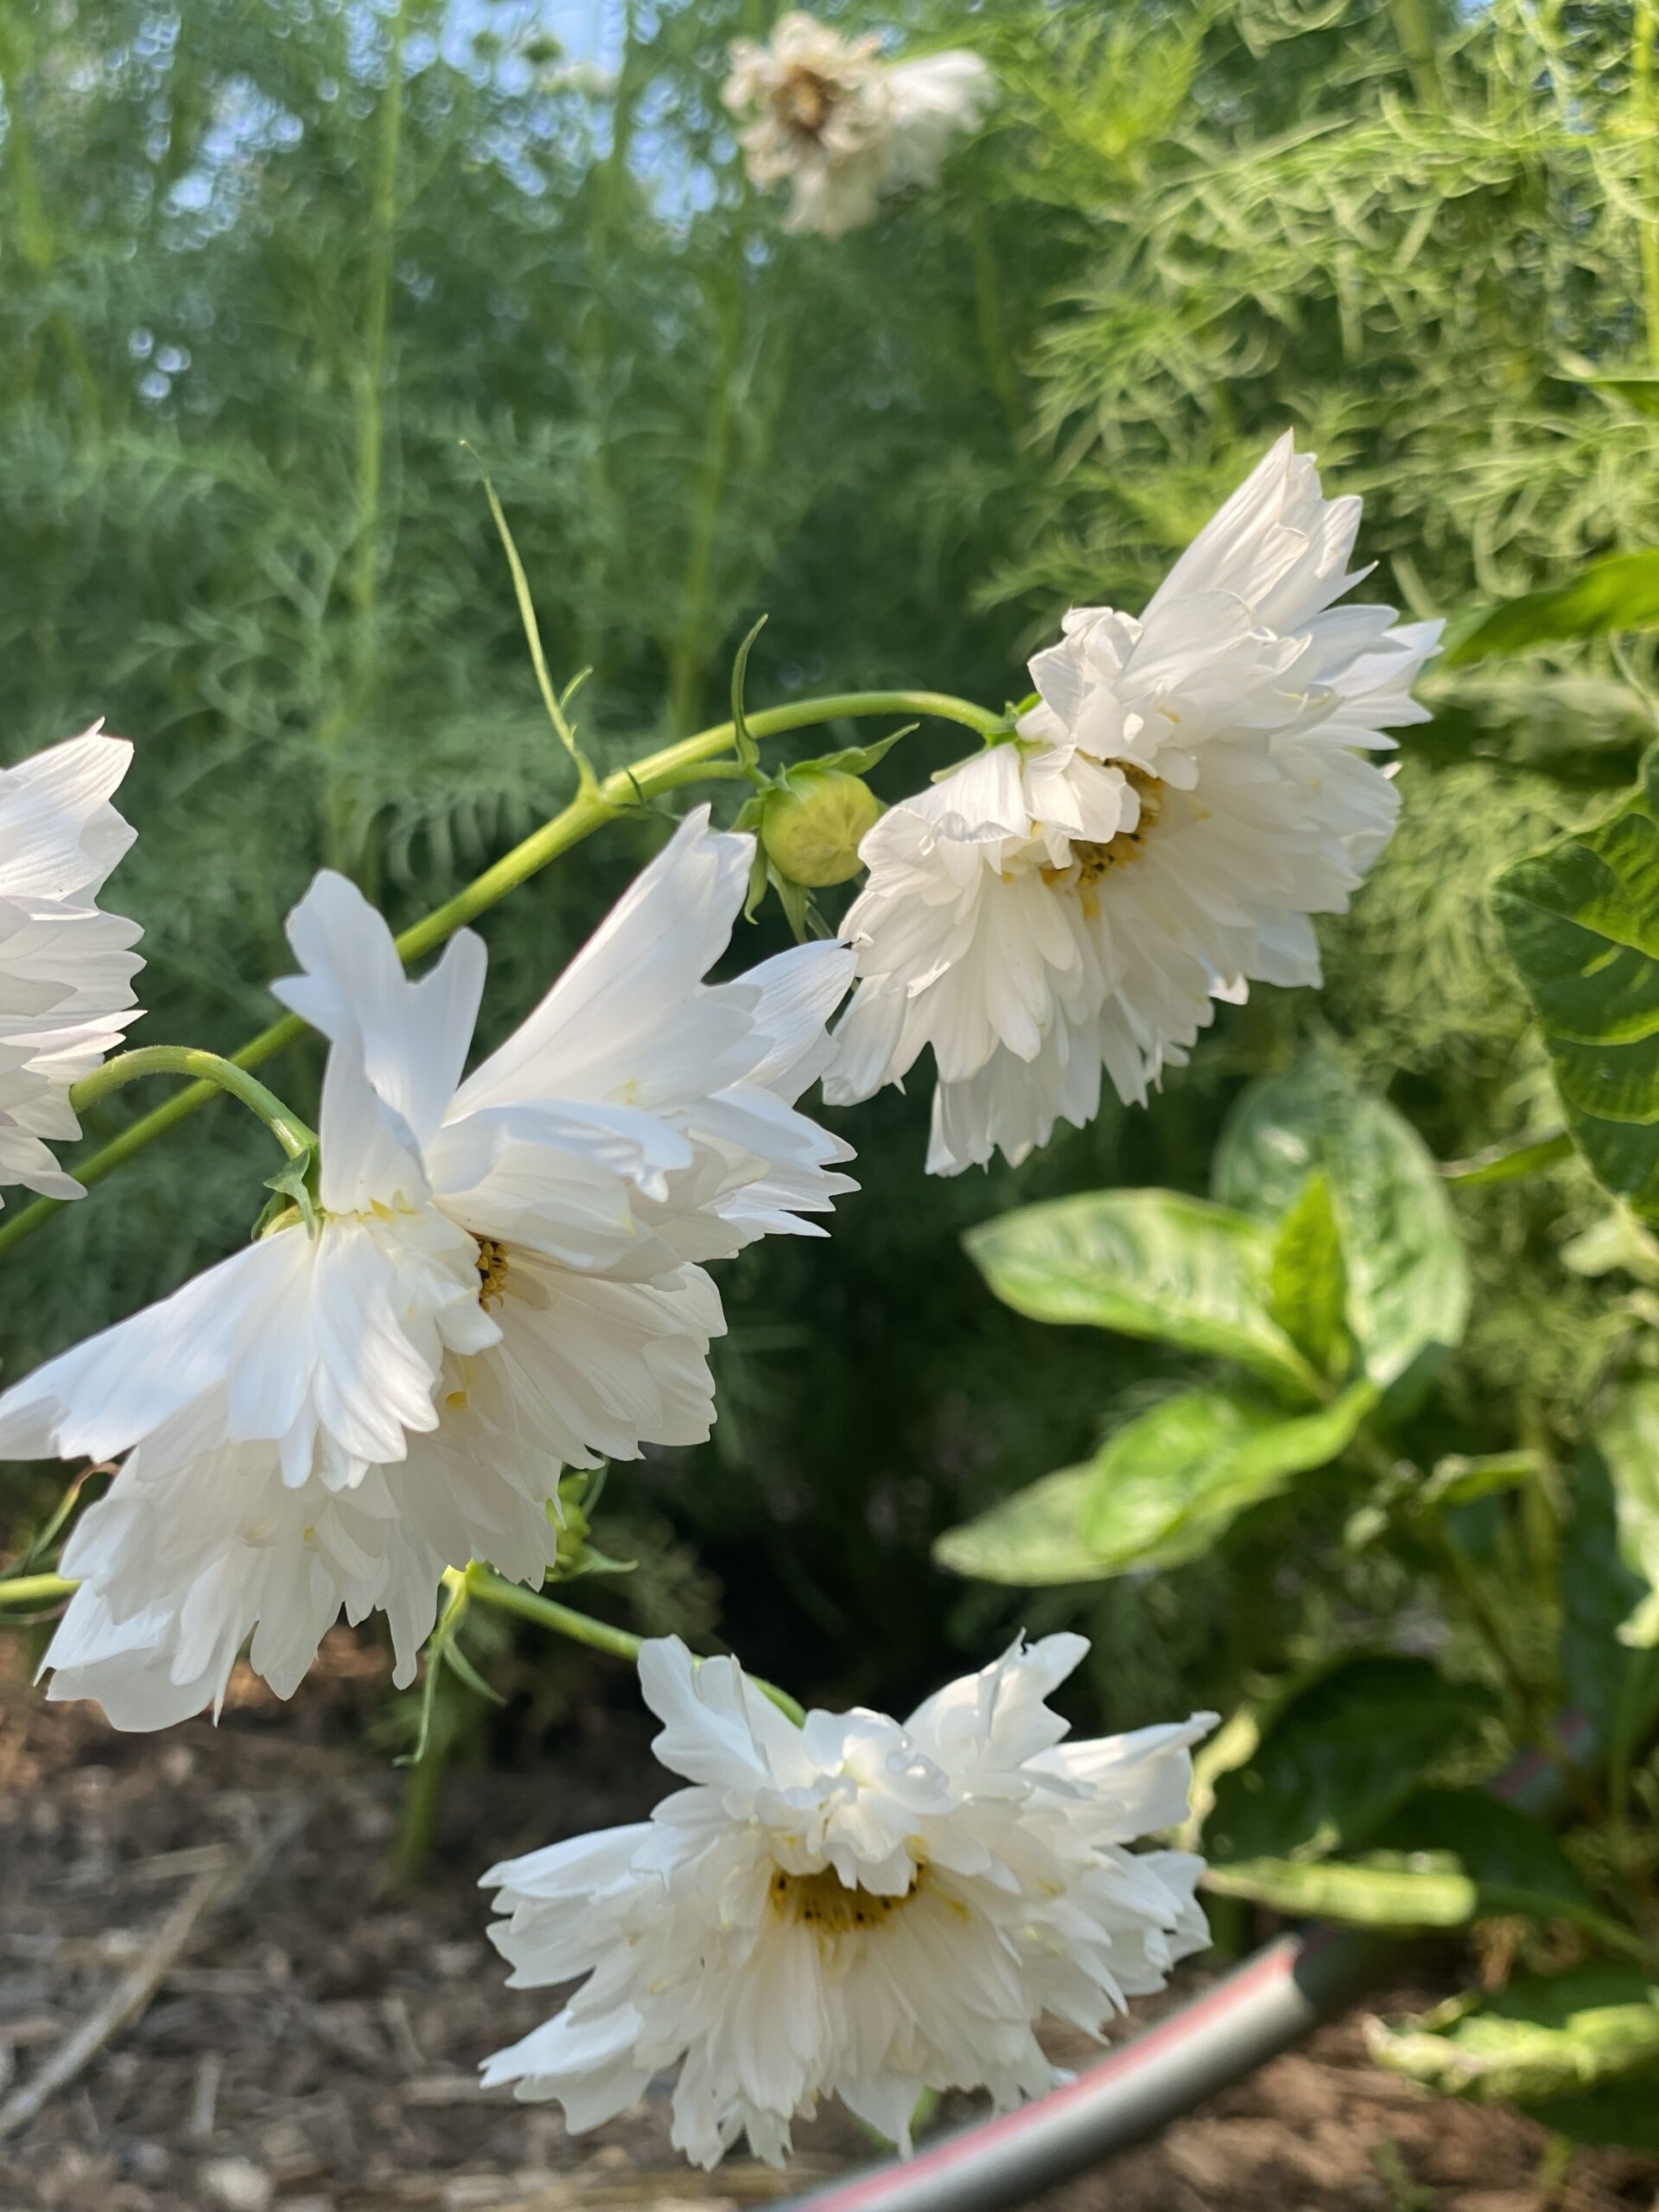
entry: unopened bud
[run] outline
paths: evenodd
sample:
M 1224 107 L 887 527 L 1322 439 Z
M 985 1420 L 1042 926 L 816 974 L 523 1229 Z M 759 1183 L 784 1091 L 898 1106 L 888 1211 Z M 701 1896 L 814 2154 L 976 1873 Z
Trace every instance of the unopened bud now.
M 781 875 L 806 888 L 829 887 L 849 880 L 860 868 L 859 845 L 881 814 L 880 804 L 861 779 L 839 769 L 809 766 L 790 772 L 784 784 L 767 798 L 760 830 L 766 855 Z

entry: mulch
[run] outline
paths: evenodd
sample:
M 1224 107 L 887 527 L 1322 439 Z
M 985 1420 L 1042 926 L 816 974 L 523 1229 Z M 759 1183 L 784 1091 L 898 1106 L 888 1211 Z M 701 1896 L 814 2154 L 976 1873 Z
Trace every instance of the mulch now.
M 798 2132 L 798 2161 L 787 2177 L 736 2156 L 710 2177 L 687 2169 L 671 2150 L 665 2086 L 608 2126 L 570 2139 L 557 2111 L 477 2088 L 477 2062 L 545 2015 L 545 1995 L 505 1990 L 476 1877 L 493 1860 L 589 1827 L 641 1816 L 664 1786 L 647 1751 L 649 1721 L 578 1700 L 554 1753 L 531 1774 L 467 1769 L 448 1778 L 431 1854 L 414 1886 L 389 1881 L 404 1777 L 364 1742 L 383 1700 L 380 1654 L 337 1630 L 318 1669 L 290 1706 L 277 1708 L 252 1678 L 238 1678 L 226 1717 L 149 1738 L 117 1736 L 93 1707 L 49 1706 L 24 1681 L 16 1638 L 0 1639 L 0 2212 L 707 2212 L 772 2202 L 872 2158 L 872 2142 L 837 2112 Z M 1605 2212 L 1659 2206 L 1659 2162 L 1581 2151 L 1563 2168 L 1541 2129 L 1510 2113 L 1432 2101 L 1366 2063 L 1357 2019 L 1333 2026 L 1132 2154 L 1039 2200 L 1043 2212 Z M 98 2047 L 22 2126 L 14 2114 L 79 2029 Z M 1379 2008 L 1408 2010 L 1424 1993 L 1401 1992 Z M 951 2101 L 941 2125 L 972 2116 L 968 2101 Z

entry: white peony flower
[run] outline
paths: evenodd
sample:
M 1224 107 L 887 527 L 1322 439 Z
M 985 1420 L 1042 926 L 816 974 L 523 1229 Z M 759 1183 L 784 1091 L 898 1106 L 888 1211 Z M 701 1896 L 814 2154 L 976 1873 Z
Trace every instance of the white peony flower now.
M 709 832 L 706 808 L 690 817 L 515 1035 L 461 1081 L 484 978 L 482 941 L 463 931 L 423 980 L 407 979 L 385 922 L 342 877 L 322 874 L 288 923 L 302 971 L 276 994 L 331 1039 L 321 1100 L 321 1227 L 282 1226 L 156 1305 L 47 1364 L 0 1397 L 0 1453 L 128 1458 L 105 1499 L 85 1513 L 63 1554 L 62 1573 L 84 1579 L 47 1654 L 54 1698 L 96 1697 L 118 1727 L 157 1728 L 219 1700 L 240 1645 L 279 1694 L 291 1694 L 337 1613 L 389 1612 L 401 1684 L 411 1680 L 444 1567 L 477 1557 L 537 1583 L 556 1553 L 556 1503 L 560 1470 L 704 1439 L 714 1418 L 707 1350 L 724 1322 L 703 1264 L 772 1231 L 823 1234 L 804 1219 L 853 1185 L 829 1165 L 851 1154 L 793 1105 L 829 1055 L 823 1023 L 849 982 L 851 954 L 837 944 L 798 948 L 721 987 L 701 980 L 726 944 L 746 890 L 753 840 Z
M 574 2132 L 615 2116 L 662 2070 L 677 2067 L 672 2141 L 697 2164 L 712 2167 L 742 2131 L 757 2154 L 776 2164 L 790 2152 L 790 2123 L 830 2094 L 908 2151 L 911 2114 L 925 2088 L 985 2088 L 1005 2108 L 1061 2081 L 1033 2031 L 1045 2012 L 1097 2035 L 1128 1998 L 1161 1988 L 1173 1963 L 1209 1940 L 1193 1891 L 1203 1861 L 1179 1852 L 1125 1847 L 1185 1817 L 1191 1777 L 1189 1747 L 1214 1725 L 1214 1716 L 1065 1746 L 1067 1726 L 1044 1702 L 1088 1649 L 1081 1637 L 1055 1634 L 950 1686 L 900 1723 L 874 1712 L 810 1713 L 798 1730 L 724 1658 L 696 1664 L 677 1639 L 646 1643 L 639 1661 L 644 1698 L 664 1724 L 656 1756 L 694 1786 L 667 1797 L 647 1822 L 581 1837 L 497 1866 L 483 1878 L 507 1916 L 491 1930 L 519 1986 L 588 1978 L 559 2013 L 486 2063 L 486 2085 L 514 2081 L 521 2099 L 557 2098 Z
M 1321 978 L 1312 914 L 1342 912 L 1393 830 L 1400 801 L 1389 777 L 1364 756 L 1393 745 L 1385 730 L 1428 719 L 1409 689 L 1439 639 L 1440 623 L 1397 626 L 1392 607 L 1333 604 L 1369 571 L 1347 570 L 1362 508 L 1357 498 L 1324 500 L 1313 457 L 1296 454 L 1287 434 L 1194 540 L 1138 620 L 1105 607 L 1067 613 L 1061 639 L 1029 664 L 1041 702 L 1019 721 L 1017 734 L 884 816 L 860 848 L 870 877 L 842 926 L 858 950 L 860 985 L 839 1032 L 826 1097 L 848 1103 L 903 1077 L 929 1045 L 938 1067 L 929 1170 L 951 1174 L 1000 1149 L 1014 1164 L 1048 1139 L 1058 1119 L 1084 1127 L 1097 1112 L 1103 1067 L 1122 1100 L 1141 1103 L 1165 1065 L 1182 1064 L 1217 1000 L 1243 1001 L 1251 981 L 1313 986 Z
M 59 1167 L 43 1139 L 74 1140 L 81 1132 L 67 1093 L 72 1084 L 93 1070 L 136 1016 L 131 980 L 143 962 L 132 950 L 141 933 L 136 923 L 99 910 L 95 901 L 106 878 L 133 842 L 134 831 L 109 801 L 130 762 L 132 747 L 93 728 L 0 772 L 0 1184 L 16 1183 L 59 1199 L 83 1196 L 82 1186 Z
M 752 181 L 763 191 L 788 181 L 793 194 L 785 227 L 836 238 L 873 219 L 882 194 L 906 183 L 932 184 L 954 137 L 976 128 L 995 97 L 995 82 L 984 61 L 972 53 L 951 51 L 890 64 L 881 60 L 880 35 L 849 39 L 803 11 L 785 14 L 766 45 L 742 38 L 732 45 L 733 70 L 722 96 L 734 114 L 753 118 L 739 136 Z

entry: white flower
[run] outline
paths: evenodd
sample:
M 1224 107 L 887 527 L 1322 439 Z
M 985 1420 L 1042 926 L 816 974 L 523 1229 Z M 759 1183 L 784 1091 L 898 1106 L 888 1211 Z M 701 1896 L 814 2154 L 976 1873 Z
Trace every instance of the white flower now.
M 1214 1715 L 1073 1745 L 1044 1700 L 1087 1651 L 1083 1638 L 1057 1634 L 952 1684 L 901 1723 L 874 1712 L 810 1713 L 798 1730 L 726 1659 L 695 1663 L 677 1639 L 645 1644 L 639 1662 L 644 1698 L 664 1724 L 656 1756 L 694 1786 L 665 1798 L 649 1821 L 578 1838 L 498 1866 L 483 1878 L 508 1917 L 491 1929 L 521 1986 L 588 1978 L 559 2013 L 486 2063 L 486 2085 L 513 2080 L 522 2099 L 558 2098 L 572 2131 L 614 2117 L 663 2069 L 677 2067 L 672 2141 L 698 2164 L 713 2166 L 741 2131 L 768 2161 L 788 2155 L 791 2122 L 831 2094 L 907 2151 L 911 2115 L 924 2088 L 988 2088 L 1000 2107 L 1040 2094 L 1063 2078 L 1042 2052 L 1033 2025 L 1046 2012 L 1096 2035 L 1128 1998 L 1161 1988 L 1173 1962 L 1208 1941 L 1193 1891 L 1203 1861 L 1177 1851 L 1129 1852 L 1127 1844 L 1184 1818 L 1191 1779 L 1189 1747 L 1213 1726 Z
M 1321 966 L 1310 915 L 1341 912 L 1392 832 L 1400 801 L 1389 777 L 1363 756 L 1393 745 L 1385 730 L 1428 719 L 1409 689 L 1439 639 L 1439 623 L 1397 626 L 1391 607 L 1333 604 L 1369 571 L 1348 572 L 1362 503 L 1323 499 L 1314 462 L 1285 436 L 1206 526 L 1137 619 L 1105 607 L 1066 614 L 1061 640 L 1029 664 L 1041 702 L 1020 719 L 1016 735 L 883 817 L 860 848 L 870 876 L 842 926 L 859 950 L 860 988 L 840 1027 L 826 1097 L 848 1103 L 903 1077 L 929 1045 L 938 1068 L 929 1170 L 953 1173 L 1000 1149 L 1015 1164 L 1049 1138 L 1058 1118 L 1084 1127 L 1097 1112 L 1103 1067 L 1122 1100 L 1142 1103 L 1166 1065 L 1181 1065 L 1218 999 L 1242 1001 L 1250 982 L 1317 985 Z
M 829 1054 L 823 1022 L 848 983 L 851 954 L 835 944 L 786 952 L 734 984 L 704 985 L 743 900 L 753 841 L 709 831 L 706 808 L 688 819 L 519 1030 L 464 1082 L 461 1078 L 485 976 L 482 942 L 463 931 L 420 982 L 406 978 L 385 923 L 342 877 L 322 874 L 288 923 L 303 972 L 276 992 L 331 1039 L 321 1101 L 321 1229 L 279 1228 L 156 1305 L 44 1366 L 0 1398 L 0 1453 L 127 1456 L 107 1497 L 84 1515 L 62 1556 L 63 1573 L 84 1579 L 47 1654 L 54 1698 L 96 1696 L 118 1727 L 160 1727 L 220 1699 L 240 1645 L 281 1695 L 291 1694 L 337 1613 L 389 1612 L 400 1684 L 410 1681 L 444 1567 L 480 1556 L 510 1575 L 538 1582 L 557 1549 L 552 1506 L 561 1469 L 702 1440 L 714 1417 L 708 1345 L 724 1323 L 703 1265 L 770 1231 L 823 1233 L 803 1219 L 853 1185 L 828 1165 L 850 1154 L 793 1107 Z
M 872 219 L 882 193 L 906 183 L 934 183 L 952 139 L 978 125 L 995 96 L 994 80 L 983 60 L 969 52 L 950 51 L 892 64 L 881 60 L 880 35 L 849 39 L 802 11 L 785 13 L 766 45 L 742 38 L 732 45 L 733 70 L 722 96 L 732 112 L 754 118 L 740 135 L 750 178 L 762 191 L 787 181 L 793 193 L 785 227 L 835 238 Z
M 131 979 L 143 962 L 131 949 L 141 933 L 136 923 L 98 910 L 96 897 L 135 834 L 109 800 L 130 764 L 132 746 L 95 728 L 0 772 L 0 1185 L 16 1182 L 58 1199 L 83 1196 L 82 1186 L 59 1167 L 43 1139 L 72 1140 L 81 1133 L 68 1096 L 70 1084 L 94 1069 L 135 1017 Z

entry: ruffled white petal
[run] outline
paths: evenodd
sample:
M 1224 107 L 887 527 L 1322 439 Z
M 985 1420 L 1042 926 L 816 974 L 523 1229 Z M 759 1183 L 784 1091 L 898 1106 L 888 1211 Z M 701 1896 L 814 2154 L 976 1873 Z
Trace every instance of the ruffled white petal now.
M 830 1052 L 824 1020 L 847 987 L 852 955 L 835 944 L 787 954 L 734 984 L 706 985 L 747 890 L 753 840 L 713 833 L 702 809 L 637 882 L 524 1027 L 467 1083 L 460 1079 L 483 979 L 482 946 L 464 933 L 423 980 L 406 977 L 386 925 L 343 877 L 322 874 L 289 921 L 301 969 L 277 994 L 330 1039 L 321 1114 L 321 1226 L 281 1228 L 161 1302 L 44 1366 L 0 1397 L 0 1453 L 129 1458 L 109 1498 L 82 1522 L 80 1591 L 49 1656 L 58 1695 L 91 1695 L 146 1727 L 218 1701 L 239 1649 L 286 1695 L 335 1614 L 389 1613 L 401 1681 L 410 1680 L 444 1567 L 477 1558 L 537 1585 L 556 1560 L 560 1472 L 706 1439 L 715 1414 L 709 1348 L 724 1325 L 717 1292 L 700 1264 L 771 1231 L 802 1233 L 849 1183 L 831 1166 L 850 1155 L 795 1104 Z M 36 1136 L 53 1134 L 53 1105 L 0 1039 L 0 1098 Z
M 869 876 L 844 925 L 858 952 L 859 987 L 839 1029 L 825 1096 L 846 1103 L 904 1077 L 929 1048 L 938 1071 L 928 1168 L 949 1174 L 1001 1151 L 1017 1163 L 1065 1120 L 1081 1127 L 1097 1111 L 1103 1074 L 1126 1103 L 1143 1103 L 1166 1066 L 1182 1064 L 1220 1001 L 1239 1001 L 1253 982 L 1308 986 L 1320 976 L 1311 916 L 1343 912 L 1390 835 L 1399 810 L 1394 783 L 1366 757 L 1389 744 L 1387 730 L 1423 718 L 1409 688 L 1439 639 L 1438 624 L 1397 626 L 1392 608 L 1335 604 L 1364 574 L 1349 569 L 1360 503 L 1323 499 L 1314 464 L 1282 439 L 1188 549 L 1138 620 L 1105 607 L 1071 609 L 1060 640 L 1030 664 L 1041 699 L 1017 734 L 941 784 L 889 810 L 863 842 Z
M 132 842 L 133 831 L 109 801 L 130 763 L 132 747 L 95 728 L 0 772 L 0 1185 L 16 1181 L 52 1198 L 79 1198 L 82 1187 L 58 1166 L 45 1141 L 73 1139 L 80 1131 L 67 1096 L 71 1084 L 96 1067 L 136 1017 L 131 980 L 143 963 L 131 949 L 141 934 L 136 923 L 99 911 L 93 903 L 108 874 Z
M 986 2088 L 1000 2107 L 1042 2093 L 1058 2079 L 1033 2030 L 1049 2010 L 1096 2034 L 1131 1996 L 1161 1986 L 1174 1961 L 1207 1940 L 1192 1892 L 1201 1862 L 1170 1851 L 1128 1852 L 1122 1843 L 1185 1813 L 1187 1751 L 1211 1719 L 1067 1748 L 1046 1696 L 1082 1656 L 1081 1639 L 1061 1636 L 1014 1648 L 992 1666 L 940 1693 L 903 1725 L 878 1713 L 815 1712 L 796 1730 L 728 1659 L 696 1663 L 678 1643 L 646 1643 L 640 1656 L 642 1690 L 664 1724 L 656 1755 L 692 1784 L 665 1800 L 649 1822 L 562 1844 L 491 1870 L 502 1916 L 493 1933 L 520 1987 L 585 1979 L 562 2012 L 486 2063 L 486 2080 L 562 2102 L 573 2131 L 614 2114 L 652 2073 L 674 2069 L 673 2142 L 696 2163 L 711 2167 L 741 2133 L 770 2162 L 787 2156 L 791 2122 L 830 2094 L 906 2148 L 916 2100 L 925 2088 Z

